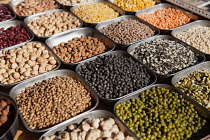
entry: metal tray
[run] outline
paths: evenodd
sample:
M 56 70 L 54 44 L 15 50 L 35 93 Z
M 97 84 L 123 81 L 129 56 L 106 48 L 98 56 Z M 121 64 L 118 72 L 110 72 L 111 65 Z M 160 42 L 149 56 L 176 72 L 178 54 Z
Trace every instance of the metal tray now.
M 178 89 L 172 86 L 165 84 L 155 84 L 143 89 L 140 91 L 135 92 L 130 96 L 124 98 L 118 101 L 114 106 L 114 110 L 113 110 L 116 116 L 119 118 L 116 114 L 115 112 L 117 111 L 115 109 L 118 104 L 123 103 L 132 99 L 137 98 L 138 98 L 140 94 L 146 90 L 150 90 L 153 87 L 157 87 L 166 88 L 173 91 L 177 92 L 179 95 L 183 95 L 183 97 L 186 101 L 187 100 L 194 105 L 195 108 L 198 112 L 200 116 L 208 120 L 210 120 L 210 113 L 208 112 L 194 101 L 183 93 Z
M 155 36 L 148 38 L 147 38 L 137 43 L 130 46 L 127 50 L 128 53 L 130 54 L 133 49 L 138 48 L 139 45 L 146 42 L 149 42 L 156 39 L 165 39 L 175 41 L 183 45 L 188 48 L 195 53 L 195 54 L 198 59 L 197 65 L 198 64 L 204 61 L 205 61 L 205 55 L 203 53 L 187 44 L 184 42 L 172 36 L 166 35 L 157 35 L 159 36 Z M 189 67 L 190 67 L 192 66 L 188 66 L 187 68 L 185 68 L 176 72 L 175 72 L 171 74 L 164 74 L 166 75 L 156 73 L 155 71 L 155 73 L 162 78 L 167 78 L 177 74 L 178 73 L 183 70 L 186 69 Z
M 30 42 L 36 43 L 40 43 L 44 45 L 49 52 L 50 56 L 53 56 L 57 62 L 58 63 L 56 68 L 55 68 L 52 70 L 50 71 L 56 70 L 60 67 L 61 63 L 59 59 L 55 53 L 48 48 L 45 44 L 39 41 L 32 41 Z M 34 78 L 32 77 L 21 81 L 10 84 L 1 84 L 0 82 L 0 86 L 7 88 L 9 88 L 16 85 L 26 81 L 29 79 Z M 13 46 L 9 48 L 4 49 L 6 50 L 13 49 L 16 49 L 22 46 L 28 42 L 25 42 L 25 43 Z M 2 52 L 0 49 L 0 54 Z M 33 77 L 35 77 L 39 76 L 37 75 L 35 76 Z
M 183 78 L 192 73 L 196 71 L 204 70 L 208 70 L 206 69 L 210 70 L 210 61 L 206 61 L 206 62 L 201 63 L 197 65 L 187 69 L 177 74 L 173 77 L 172 77 L 171 81 L 172 85 L 174 85 L 178 82 Z M 205 109 L 210 115 L 210 110 L 209 110 L 198 103 L 196 104 L 198 104 L 204 108 L 205 108 Z M 198 102 L 196 101 L 192 98 L 189 96 L 187 97 L 191 98 L 194 102 Z M 179 89 L 178 87 L 177 89 Z
M 55 9 L 53 10 L 44 12 L 36 14 L 29 16 L 28 17 L 24 19 L 24 22 L 28 25 L 30 21 L 30 20 L 34 20 L 40 18 L 41 15 L 51 14 L 55 12 L 64 12 L 64 11 L 69 13 L 71 14 L 79 20 L 81 24 L 79 24 L 81 25 L 75 28 L 77 28 L 81 27 L 83 25 L 83 21 L 76 16 L 76 15 L 72 13 L 68 10 L 64 9 Z M 43 40 L 55 35 L 57 35 L 65 33 L 71 30 L 73 29 L 71 29 L 69 30 L 67 30 L 56 34 L 50 35 L 52 36 L 47 36 L 43 37 L 39 36 L 34 33 L 35 35 L 38 39 L 42 39 Z
M 19 44 L 17 44 L 6 48 L 10 48 L 14 46 L 21 45 L 25 44 L 25 43 L 30 41 L 33 40 L 34 36 L 34 35 L 29 28 L 25 23 L 19 20 L 10 20 L 12 21 L 8 21 L 0 22 L 0 28 L 2 28 L 6 29 L 12 26 L 15 27 L 19 25 L 21 25 L 26 28 L 26 29 L 29 33 L 31 36 L 32 37 L 28 40 Z M 5 47 L 4 49 L 0 49 L 0 51 L 6 49 Z
M 184 25 L 181 27 L 177 27 L 177 29 L 174 29 L 171 33 L 174 37 L 178 34 L 183 32 L 189 29 L 200 26 L 205 27 L 210 27 L 210 21 L 208 20 L 197 20 L 197 21 L 190 23 L 186 25 Z M 208 54 L 204 52 L 202 52 L 206 55 L 207 59 L 210 59 L 210 54 Z M 184 40 L 181 41 L 186 42 Z
M 8 4 L 13 10 L 20 19 L 23 19 L 29 16 L 21 16 L 17 14 L 14 8 L 14 7 L 20 3 L 21 2 L 26 0 L 11 0 Z M 56 9 L 59 9 L 60 8 L 60 4 L 55 0 L 55 1 L 58 6 Z
M 134 15 L 137 11 L 142 10 L 142 9 L 141 9 L 134 11 L 127 11 L 123 9 L 126 13 L 127 16 L 127 14 L 131 15 L 129 14 Z M 114 4 L 114 1 L 116 0 L 107 0 L 110 2 L 119 7 L 118 5 Z M 157 5 L 158 4 L 155 0 L 155 5 Z M 151 5 L 150 7 L 152 7 Z M 142 8 L 144 9 L 146 8 Z M 148 8 L 149 8 L 149 7 L 148 6 Z
M 84 28 L 75 29 L 67 33 L 60 35 L 55 36 L 48 38 L 45 42 L 51 49 L 52 51 L 54 47 L 63 42 L 67 42 L 73 38 L 77 37 L 86 36 L 84 37 L 90 36 L 96 38 L 97 38 L 102 42 L 106 44 L 104 45 L 110 49 L 104 53 L 114 50 L 115 46 L 115 44 L 108 38 L 102 34 L 98 31 L 94 29 L 87 27 L 82 27 Z M 90 58 L 86 59 L 73 63 L 67 63 L 63 61 L 59 58 L 62 63 L 66 65 L 73 66 L 77 65 L 78 64 L 87 60 L 90 60 L 88 59 Z M 99 54 L 92 57 L 96 57 L 101 54 Z
M 0 6 L 3 6 L 8 8 L 9 10 L 10 11 L 11 11 L 13 18 L 6 20 L 5 21 L 8 21 L 16 19 L 16 15 L 17 16 L 13 9 L 9 6 L 6 4 L 1 4 L 0 2 Z M 3 22 L 4 22 L 4 21 L 0 21 Z
M 28 130 L 32 132 L 44 132 L 49 130 L 54 127 L 64 124 L 70 121 L 75 119 L 73 118 L 76 118 L 80 116 L 86 112 L 92 111 L 92 110 L 96 108 L 99 102 L 98 98 L 91 88 L 82 80 L 81 79 L 76 73 L 70 70 L 62 69 L 64 70 L 59 70 L 46 73 L 40 75 L 27 80 L 24 82 L 12 88 L 9 94 L 15 101 L 16 99 L 17 94 L 21 93 L 21 91 L 25 90 L 25 88 L 32 86 L 36 83 L 39 82 L 43 81 L 56 76 L 68 76 L 78 80 L 91 94 L 92 99 L 94 104 L 92 106 L 90 109 L 78 115 L 60 123 L 54 125 L 50 127 L 42 129 L 33 129 L 29 128 L 29 127 L 22 116 L 20 112 L 19 115 L 23 123 Z
M 158 4 L 154 6 L 147 8 L 146 8 L 142 10 L 137 11 L 135 15 L 138 17 L 139 16 L 143 14 L 149 14 L 153 13 L 158 10 L 160 9 L 171 8 L 177 9 L 183 12 L 191 18 L 191 22 L 197 20 L 198 18 L 198 17 L 182 9 L 177 7 L 177 6 L 166 3 L 160 3 L 162 4 Z M 176 28 L 166 29 L 161 29 L 159 28 L 162 33 L 166 33 L 171 31 L 172 30 L 176 29 L 177 27 Z M 178 27 L 184 26 L 182 25 Z
M 57 127 L 52 128 L 51 130 L 43 134 L 39 139 L 39 140 L 43 140 L 41 139 L 46 136 L 51 136 L 55 134 L 56 132 L 60 131 L 64 131 L 67 127 L 68 126 L 74 124 L 78 124 L 78 125 L 82 123 L 84 120 L 89 119 L 104 118 L 108 118 L 110 117 L 114 119 L 120 130 L 121 131 L 125 134 L 134 137 L 135 140 L 137 140 L 137 139 L 134 134 L 130 131 L 128 127 L 123 124 L 121 120 L 118 119 L 115 115 L 108 111 L 104 110 L 95 110 L 84 114 L 79 117 L 78 117 L 73 120 L 69 121 L 64 124 Z
M 144 67 L 145 67 L 147 71 L 150 75 L 150 81 L 148 85 L 146 87 L 155 83 L 157 79 L 156 75 L 155 74 L 152 70 L 148 68 L 149 67 L 143 64 L 132 56 L 126 52 L 124 51 L 111 51 L 113 52 L 109 52 L 106 54 L 100 55 L 102 56 L 106 55 L 106 56 L 110 55 L 121 56 L 130 57 L 135 61 L 140 64 Z M 100 93 L 99 95 L 96 91 L 96 93 L 101 101 L 108 103 L 114 102 L 120 99 L 124 98 L 129 95 L 131 94 L 129 93 L 123 96 L 116 98 L 112 99 L 108 99 L 100 96 Z M 87 61 L 83 62 L 78 65 L 77 66 L 75 71 L 76 71 L 77 74 L 78 72 L 78 70 L 86 63 L 88 63 L 95 60 L 97 57 L 93 58 L 91 58 Z M 80 75 L 84 81 L 85 81 L 83 77 Z M 136 90 L 138 91 L 141 89 Z M 144 86 L 143 88 L 145 88 Z
M 73 14 L 73 10 L 77 8 L 78 6 L 87 4 L 96 3 L 102 3 L 109 6 L 109 7 L 113 9 L 120 14 L 119 16 L 125 15 L 124 9 L 123 11 L 121 8 L 120 8 L 111 3 L 111 2 L 103 0 L 96 0 L 94 1 L 81 4 L 78 4 L 71 8 L 70 9 L 70 10 Z M 83 24 L 90 27 L 94 27 L 96 24 L 104 22 L 104 21 L 99 22 L 95 23 L 90 23 L 83 21 L 85 23 Z M 81 20 L 83 19 L 78 16 Z M 105 20 L 107 21 L 111 20 L 110 18 L 109 20 Z
M 98 24 L 94 27 L 99 31 L 100 31 L 100 29 L 107 26 L 112 24 L 112 23 L 120 21 L 124 19 L 131 19 L 136 20 L 148 26 L 154 31 L 155 31 L 155 35 L 158 35 L 160 32 L 160 30 L 151 24 L 147 22 L 146 22 L 143 20 L 135 16 L 131 15 L 126 15 L 122 16 L 109 20 L 106 21 Z M 126 44 L 120 44 L 115 42 L 119 48 L 122 48 L 120 49 L 128 47 L 130 45 L 140 41 L 140 40 L 130 43 Z

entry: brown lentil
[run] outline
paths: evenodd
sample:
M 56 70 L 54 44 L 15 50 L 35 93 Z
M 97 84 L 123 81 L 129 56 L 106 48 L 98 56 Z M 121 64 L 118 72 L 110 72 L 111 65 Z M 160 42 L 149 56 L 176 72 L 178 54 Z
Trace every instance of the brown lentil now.
M 104 43 L 100 41 L 96 38 L 91 37 L 91 36 L 86 37 L 82 36 L 83 37 L 76 37 L 72 39 L 67 42 L 63 42 L 53 48 L 53 51 L 60 57 L 62 61 L 69 63 L 74 63 L 91 57 L 102 53 L 105 52 L 106 48 Z
M 57 61 L 54 56 L 51 55 L 44 45 L 40 43 L 29 42 L 24 45 L 20 47 L 15 49 L 3 50 L 0 54 L 0 83 L 5 84 L 10 84 L 21 81 L 26 79 L 54 69 L 57 65 Z
M 100 29 L 100 33 L 101 32 L 117 43 L 122 44 L 126 44 L 130 43 L 146 38 L 154 35 L 154 31 L 151 28 L 144 24 L 136 20 L 130 19 L 123 19 L 123 20 L 116 22 L 113 23 Z
M 104 21 L 110 19 L 115 18 L 119 16 L 119 13 L 115 11 L 115 10 L 111 8 L 107 5 L 102 3 L 90 3 L 92 4 L 87 4 L 81 5 L 74 9 L 73 12 L 75 14 L 78 16 L 84 21 L 88 23 L 95 23 Z
M 34 0 L 36 1 L 32 0 L 25 0 L 19 3 L 15 6 L 14 7 L 15 12 L 19 15 L 22 16 L 27 16 L 32 15 L 38 13 L 44 12 L 45 11 L 52 10 L 58 7 L 58 5 L 57 5 L 55 0 Z
M 68 30 L 75 28 L 81 25 L 80 21 L 74 16 L 71 13 L 67 12 L 63 11 L 65 12 L 55 12 L 48 14 L 41 15 L 38 19 L 34 19 L 30 20 L 29 24 L 28 25 L 33 32 L 38 36 L 43 37 L 50 36 L 54 34 L 55 34 Z
M 189 96 L 205 107 L 210 110 L 210 75 L 210 70 L 202 70 L 200 71 L 196 71 L 183 78 L 178 82 L 174 85 L 177 87 L 182 91 L 186 93 Z
M 91 105 L 91 98 L 90 94 L 79 81 L 70 77 L 64 76 L 55 76 L 57 77 L 50 78 L 37 83 L 30 87 L 25 88 L 21 93 L 17 94 L 16 98 L 18 106 L 19 111 L 26 122 L 31 129 L 39 129 L 52 126 L 53 125 L 64 121 L 71 118 L 84 111 L 88 109 Z

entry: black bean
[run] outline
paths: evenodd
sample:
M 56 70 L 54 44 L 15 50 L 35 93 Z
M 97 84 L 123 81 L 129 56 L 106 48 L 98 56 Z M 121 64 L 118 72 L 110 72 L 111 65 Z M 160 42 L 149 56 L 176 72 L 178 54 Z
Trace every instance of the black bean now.
M 85 63 L 79 70 L 78 68 L 78 72 L 89 84 L 101 97 L 108 98 L 116 98 L 120 97 L 137 90 L 148 85 L 150 81 L 150 76 L 146 69 L 139 63 L 135 61 L 130 57 L 111 55 L 107 55 L 103 56 L 99 56 L 93 61 Z

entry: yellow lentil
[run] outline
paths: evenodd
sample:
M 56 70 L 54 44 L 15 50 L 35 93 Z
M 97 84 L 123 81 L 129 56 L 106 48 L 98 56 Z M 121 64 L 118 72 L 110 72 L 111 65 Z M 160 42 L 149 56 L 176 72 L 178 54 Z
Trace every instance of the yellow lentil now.
M 115 0 L 113 3 L 120 7 L 124 10 L 129 11 L 135 11 L 146 8 L 156 5 L 154 4 L 156 3 L 155 0 Z
M 87 4 L 78 6 L 78 7 L 73 10 L 73 13 L 80 17 L 82 20 L 88 23 L 94 23 L 104 21 L 110 19 L 115 18 L 119 16 L 119 13 L 115 11 L 115 10 L 111 8 L 107 5 L 102 3 L 90 3 L 92 4 Z

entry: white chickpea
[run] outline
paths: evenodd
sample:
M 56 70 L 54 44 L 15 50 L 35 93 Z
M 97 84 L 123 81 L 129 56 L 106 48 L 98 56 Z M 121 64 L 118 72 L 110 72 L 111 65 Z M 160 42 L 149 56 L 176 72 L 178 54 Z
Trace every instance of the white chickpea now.
M 26 68 L 22 67 L 24 68 L 20 68 L 19 72 L 22 74 L 26 71 Z
M 16 79 L 20 78 L 20 74 L 17 72 L 13 73 L 14 80 L 15 79 Z
M 45 67 L 39 67 L 39 73 L 44 73 L 45 71 Z
M 56 64 L 56 60 L 52 59 L 48 62 L 50 62 L 50 64 L 55 65 Z
M 8 73 L 4 73 L 2 74 L 5 79 L 9 77 L 9 74 Z
M 33 71 L 38 71 L 39 67 L 38 65 L 34 65 L 33 67 Z
M 10 79 L 8 82 L 8 84 L 11 84 L 15 82 L 13 79 Z
M 38 57 L 37 60 L 38 63 L 43 63 L 44 61 L 45 60 L 41 57 Z
M 28 65 L 30 66 L 34 66 L 36 63 L 36 61 L 30 60 L 28 60 Z
M 13 63 L 11 66 L 12 69 L 14 69 L 18 67 L 17 63 Z
M 26 77 L 28 77 L 32 74 L 31 73 L 30 71 L 26 71 L 22 74 Z

